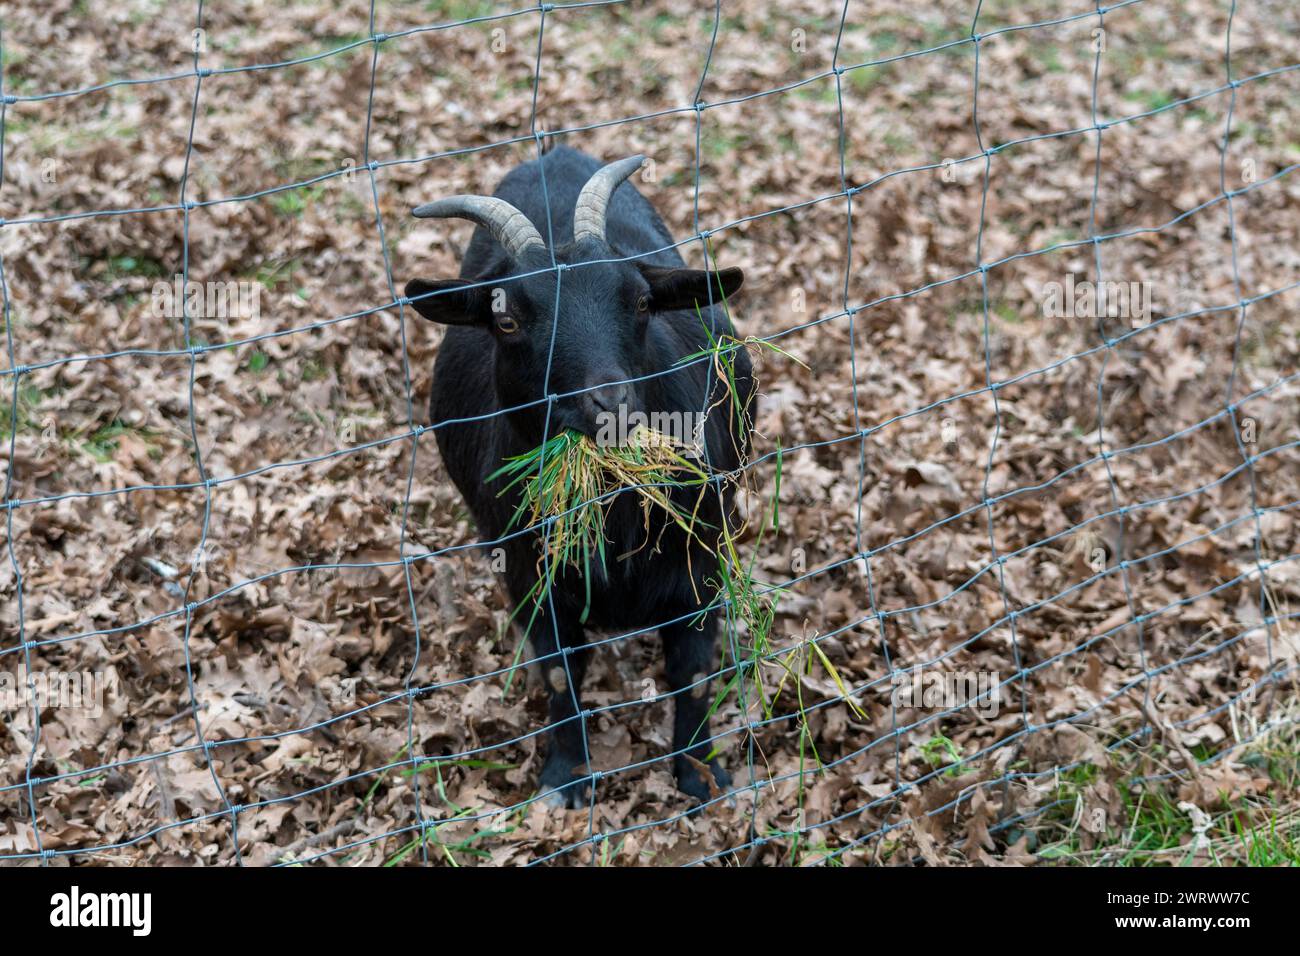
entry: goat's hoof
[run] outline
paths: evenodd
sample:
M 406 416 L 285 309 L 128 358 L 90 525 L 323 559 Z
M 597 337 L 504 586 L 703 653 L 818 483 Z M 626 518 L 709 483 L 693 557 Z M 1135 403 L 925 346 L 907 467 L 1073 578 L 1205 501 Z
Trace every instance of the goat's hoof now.
M 589 781 L 586 776 L 573 773 L 572 765 L 566 766 L 565 760 L 547 760 L 539 780 L 539 799 L 553 809 L 576 809 L 589 805 Z
M 705 802 L 728 793 L 732 780 L 730 774 L 715 760 L 706 762 L 683 755 L 678 757 L 675 763 L 675 773 L 678 789 L 682 792 L 700 802 Z M 707 780 L 706 773 L 711 773 L 713 780 Z

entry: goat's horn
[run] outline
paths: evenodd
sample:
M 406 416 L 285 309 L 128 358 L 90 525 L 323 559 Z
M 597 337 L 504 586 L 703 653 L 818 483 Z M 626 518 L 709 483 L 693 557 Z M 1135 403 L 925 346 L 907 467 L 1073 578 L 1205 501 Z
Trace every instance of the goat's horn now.
M 606 165 L 593 174 L 581 190 L 574 209 L 574 240 L 592 239 L 605 242 L 607 207 L 614 190 L 643 164 L 644 157 L 639 154 Z
M 499 198 L 471 195 L 460 195 L 446 198 L 417 207 L 411 212 L 417 218 L 459 218 L 473 221 L 486 228 L 512 258 L 519 259 L 528 249 L 545 247 L 545 242 L 529 219 L 513 205 Z

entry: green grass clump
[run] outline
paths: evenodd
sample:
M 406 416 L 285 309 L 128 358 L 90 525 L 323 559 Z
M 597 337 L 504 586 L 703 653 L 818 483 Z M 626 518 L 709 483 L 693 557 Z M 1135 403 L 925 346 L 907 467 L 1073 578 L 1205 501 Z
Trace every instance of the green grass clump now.
M 566 567 L 582 572 L 587 599 L 580 619 L 585 622 L 590 606 L 591 563 L 594 557 L 602 566 L 607 558 L 605 520 L 619 490 L 632 490 L 640 497 L 649 544 L 651 511 L 658 508 L 689 536 L 695 536 L 699 499 L 689 512 L 671 498 L 673 488 L 699 487 L 702 492 L 709 475 L 669 437 L 643 426 L 633 431 L 624 446 L 603 446 L 577 431 L 565 430 L 531 451 L 510 458 L 487 479 L 509 478 L 500 495 L 522 485 L 521 501 L 507 528 L 547 524 L 543 554 L 539 557 L 539 578 L 511 619 L 526 605 L 533 605 L 524 634 L 530 630 L 549 590 Z M 517 663 L 523 642 L 515 654 Z

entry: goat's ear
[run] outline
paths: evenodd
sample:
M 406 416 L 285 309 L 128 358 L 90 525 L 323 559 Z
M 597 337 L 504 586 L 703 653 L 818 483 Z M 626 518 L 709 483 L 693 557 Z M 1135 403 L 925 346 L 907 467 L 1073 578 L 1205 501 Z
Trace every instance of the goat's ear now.
M 431 281 L 412 279 L 405 286 L 405 294 L 418 314 L 431 321 L 456 325 L 474 325 L 484 323 L 487 317 L 486 308 L 487 298 L 483 294 L 485 288 L 463 279 L 451 279 Z
M 711 302 L 715 304 L 739 291 L 743 281 L 743 271 L 738 268 L 729 268 L 717 271 L 649 266 L 639 266 L 642 275 L 650 285 L 652 308 L 660 311 L 693 308 L 697 302 L 703 309 Z

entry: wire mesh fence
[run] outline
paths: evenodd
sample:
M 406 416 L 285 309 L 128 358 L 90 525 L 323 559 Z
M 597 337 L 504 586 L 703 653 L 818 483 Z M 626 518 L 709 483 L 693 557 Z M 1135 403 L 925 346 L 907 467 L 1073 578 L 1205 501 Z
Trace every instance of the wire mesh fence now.
M 0 669 L 11 675 L 0 861 L 105 860 L 201 831 L 213 860 L 283 865 L 381 858 L 386 862 L 513 861 L 526 845 L 529 863 L 644 861 L 656 833 L 675 835 L 655 863 L 887 860 L 900 840 L 925 861 L 1016 843 L 1039 817 L 1065 814 L 1102 833 L 1124 801 L 1097 781 L 1095 768 L 1123 753 L 1146 755 L 1127 782 L 1200 777 L 1288 723 L 1295 664 L 1293 481 L 1297 452 L 1293 252 L 1270 276 L 1245 275 L 1238 221 L 1253 198 L 1293 204 L 1296 161 L 1239 157 L 1239 98 L 1300 71 L 1300 61 L 1243 71 L 1234 45 L 1235 1 L 1215 8 L 1219 81 L 1118 110 L 1104 103 L 1102 77 L 1116 56 L 1114 22 L 1156 0 L 1087 5 L 1021 23 L 974 3 L 963 28 L 887 55 L 856 44 L 858 31 L 879 38 L 893 22 L 854 0 L 821 12 L 827 67 L 747 91 L 712 83 L 719 44 L 743 31 L 720 1 L 686 15 L 703 26 L 697 69 L 677 105 L 640 112 L 634 91 L 606 90 L 611 116 L 546 128 L 541 107 L 550 62 L 583 58 L 594 28 L 587 22 L 552 39 L 568 18 L 654 12 L 623 0 L 517 8 L 429 5 L 443 16 L 413 26 L 370 3 L 363 33 L 291 59 L 213 66 L 211 12 L 197 3 L 186 68 L 53 89 L 14 87 L 13 23 L 0 32 L 0 200 L 0 277 L 7 347 L 6 602 Z M 430 508 L 456 506 L 424 492 L 440 422 L 420 419 L 423 347 L 413 337 L 393 225 L 403 213 L 382 176 L 400 172 L 403 198 L 428 192 L 414 174 L 464 160 L 470 193 L 492 189 L 473 164 L 486 154 L 534 158 L 550 147 L 682 120 L 691 159 L 651 200 L 673 189 L 689 231 L 671 247 L 710 263 L 710 245 L 782 221 L 817 231 L 833 216 L 806 268 L 830 272 L 826 307 L 747 334 L 813 357 L 833 335 L 843 354 L 833 429 L 792 441 L 758 428 L 748 470 L 774 501 L 777 464 L 795 469 L 793 495 L 834 484 L 839 518 L 815 548 L 812 530 L 783 532 L 761 588 L 808 617 L 808 603 L 842 603 L 838 618 L 810 630 L 791 623 L 763 654 L 751 648 L 725 594 L 711 603 L 728 621 L 715 683 L 765 681 L 772 697 L 724 702 L 712 738 L 736 782 L 697 805 L 648 782 L 678 754 L 652 733 L 630 748 L 615 726 L 650 720 L 682 692 L 607 685 L 582 712 L 590 797 L 575 815 L 545 810 L 530 780 L 544 722 L 511 723 L 493 711 L 454 738 L 430 701 L 468 715 L 534 656 L 506 646 L 469 671 L 430 652 L 493 630 L 462 625 L 464 573 L 487 582 L 486 557 L 503 542 L 423 526 Z M 238 466 L 206 434 L 199 383 L 231 355 L 263 351 L 381 321 L 394 338 L 396 427 L 364 441 L 344 427 L 336 448 Z M 229 224 L 266 207 L 297 217 L 334 183 L 347 183 L 383 295 L 313 321 L 208 323 L 212 283 L 194 248 L 210 216 Z M 188 90 L 174 194 L 78 209 L 6 202 L 6 130 L 29 143 L 46 111 L 158 84 Z M 360 134 L 354 159 L 225 196 L 195 182 L 196 149 L 212 87 L 342 60 Z M 15 314 L 16 286 L 42 292 L 75 326 L 78 295 L 46 289 L 38 271 L 14 272 L 20 242 L 74 242 L 77 228 L 150 219 L 172 222 L 176 270 L 163 285 L 174 307 L 149 343 L 69 351 Z M 280 475 L 312 476 L 366 458 L 400 479 L 383 527 L 397 539 L 347 561 L 311 554 L 252 573 L 220 575 L 237 547 L 217 545 L 223 497 Z M 495 76 L 528 103 L 512 135 L 476 128 L 472 143 L 405 153 L 392 136 L 376 147 L 378 93 L 411 48 L 470 28 L 491 45 L 534 36 L 529 76 Z M 235 630 L 287 628 L 305 644 L 326 634 L 264 613 L 281 581 L 366 574 L 394 609 L 347 663 L 372 653 L 395 685 L 359 698 L 343 664 L 319 674 L 279 656 L 277 666 L 334 688 L 322 708 L 283 708 L 252 733 L 246 711 L 275 712 L 274 688 L 242 672 Z M 166 458 L 143 451 L 106 486 L 70 486 L 22 450 L 43 440 L 34 387 L 145 361 L 164 369 L 179 437 Z M 59 616 L 60 568 L 36 561 L 22 540 L 50 542 L 48 510 L 157 496 L 189 502 L 197 531 L 182 563 L 134 546 L 132 572 L 153 586 L 153 610 L 83 597 Z M 760 101 L 807 107 L 816 89 L 836 188 L 759 190 L 741 216 L 706 190 L 712 131 L 761 139 L 740 113 Z M 1218 165 L 1212 189 L 1147 222 L 1104 208 L 1108 142 L 1213 103 L 1224 111 L 1210 142 Z M 965 115 L 940 120 L 969 132 L 973 149 L 859 176 L 861 147 L 888 138 L 863 105 L 893 73 L 935 63 L 965 91 Z M 1053 28 L 1083 31 L 1087 116 L 1064 127 L 1010 136 L 990 111 L 988 71 Z M 891 207 L 872 203 L 899 181 L 919 180 L 973 201 L 973 230 L 947 251 L 967 266 L 895 285 L 863 263 Z M 1087 170 L 1077 234 L 1008 247 L 997 215 L 999 166 L 1034 147 L 1063 146 Z M 920 340 L 938 355 L 974 343 L 970 382 L 939 376 L 881 405 L 883 316 L 900 321 L 929 296 L 963 289 L 971 339 L 952 338 L 933 316 Z M 1208 218 L 1229 281 L 1212 302 L 1140 309 L 1128 241 L 1149 244 L 1177 263 L 1181 241 Z M 183 683 L 172 713 L 151 709 L 147 691 L 110 719 L 152 728 L 139 742 L 59 718 L 60 702 L 92 696 L 108 663 L 145 669 L 166 644 Z M 1077 345 L 1012 368 L 1003 274 L 1052 256 L 1082 260 L 1033 304 L 1078 333 Z M 1143 386 L 1173 403 L 1177 383 L 1143 351 L 1194 326 L 1218 329 L 1219 362 L 1199 367 L 1218 400 L 1189 412 L 1147 415 L 1138 431 L 1117 404 Z M 1046 384 L 1084 369 L 1088 396 L 1070 422 L 1081 458 L 1033 457 L 1032 405 L 1053 399 Z M 666 620 L 589 640 L 631 674 L 645 674 L 639 645 Z M 101 817 L 69 823 L 80 792 L 133 806 L 128 831 L 109 839 Z M 902 460 L 894 487 L 933 492 L 923 515 L 879 496 L 892 455 Z M 118 461 L 129 428 L 77 438 L 82 452 Z M 371 516 L 331 503 L 329 539 L 344 543 Z M 305 513 L 239 513 L 272 539 Z M 974 483 L 952 495 L 942 461 L 965 454 Z M 296 764 L 324 748 L 340 757 L 324 774 L 292 776 Z M 1181 482 L 1156 494 L 1139 483 L 1134 461 Z M 104 666 L 61 674 L 84 644 Z M 937 589 L 912 570 L 932 559 L 946 565 Z M 369 749 L 357 743 L 369 716 L 387 721 Z M 911 428 L 936 436 L 924 453 L 906 454 Z M 765 358 L 759 386 L 790 373 Z M 1036 508 L 1044 531 L 1030 534 L 1019 508 Z M 1266 335 L 1282 340 L 1267 362 L 1255 342 Z M 356 618 L 361 600 L 315 623 Z M 806 27 L 778 39 L 799 54 Z M 1188 561 L 1206 573 L 1179 579 L 1171 571 Z M 1143 530 L 1154 522 L 1171 532 L 1157 545 Z M 1223 468 L 1202 442 L 1236 458 Z M 1038 183 L 1018 169 L 1012 190 Z M 927 209 L 940 228 L 952 208 Z M 1072 483 L 1095 475 L 1092 497 Z M 128 194 L 105 179 L 105 198 Z M 383 790 L 383 813 L 365 813 Z

